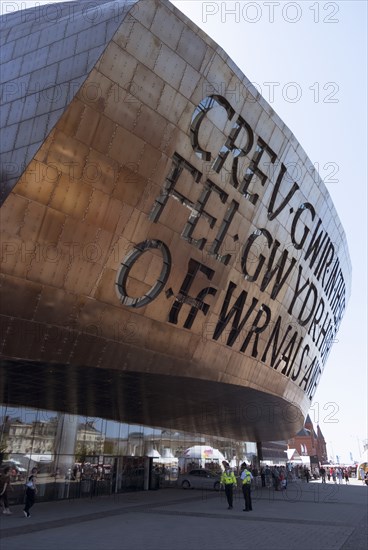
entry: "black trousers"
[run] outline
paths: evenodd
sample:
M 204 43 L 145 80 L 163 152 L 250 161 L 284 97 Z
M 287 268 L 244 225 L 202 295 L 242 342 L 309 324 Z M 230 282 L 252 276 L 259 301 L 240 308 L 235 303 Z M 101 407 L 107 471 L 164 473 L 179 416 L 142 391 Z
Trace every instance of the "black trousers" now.
M 225 492 L 228 504 L 229 507 L 233 507 L 233 484 L 225 484 Z
M 4 509 L 8 509 L 9 507 L 8 499 L 7 494 L 7 488 L 4 493 L 0 496 L 0 500 L 2 500 Z
M 34 505 L 35 501 L 35 496 L 34 491 L 27 491 L 26 493 L 25 502 L 25 506 L 24 511 L 27 513 L 29 513 L 30 508 Z
M 251 485 L 249 484 L 243 484 L 242 487 L 243 494 L 245 502 L 245 510 L 248 511 L 252 510 L 251 493 Z

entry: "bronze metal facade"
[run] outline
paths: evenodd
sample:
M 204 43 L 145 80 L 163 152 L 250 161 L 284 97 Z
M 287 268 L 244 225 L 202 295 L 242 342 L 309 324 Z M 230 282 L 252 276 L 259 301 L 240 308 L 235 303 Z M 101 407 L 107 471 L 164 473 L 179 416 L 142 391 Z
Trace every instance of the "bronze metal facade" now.
M 85 1 L 64 5 L 55 20 L 21 21 L 11 16 L 3 23 L 7 51 L 5 93 L 7 145 L 3 148 L 4 202 L 1 209 L 2 264 L 1 289 L 2 356 L 0 398 L 2 402 L 96 416 L 252 441 L 287 439 L 301 428 L 345 310 L 350 291 L 350 262 L 344 232 L 325 186 L 294 136 L 220 47 L 167 1 L 126 2 L 119 0 L 86 11 Z M 23 50 L 15 60 L 16 41 L 25 38 Z M 30 57 L 26 46 L 33 43 L 34 53 Z M 54 82 L 44 79 L 54 71 Z M 19 66 L 18 74 L 8 63 Z

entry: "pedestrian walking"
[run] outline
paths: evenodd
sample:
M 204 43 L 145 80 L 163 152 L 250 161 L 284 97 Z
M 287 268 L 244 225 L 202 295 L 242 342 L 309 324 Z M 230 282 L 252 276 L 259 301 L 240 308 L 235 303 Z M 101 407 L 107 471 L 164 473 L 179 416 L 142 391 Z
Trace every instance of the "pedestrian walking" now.
M 266 478 L 265 469 L 263 466 L 261 469 L 261 483 L 262 487 L 266 487 Z
M 227 462 L 223 461 L 222 463 L 225 469 L 221 476 L 220 482 L 224 487 L 227 500 L 228 504 L 228 509 L 233 509 L 233 491 L 237 484 L 237 481 L 234 473 Z
M 252 473 L 247 469 L 247 465 L 243 462 L 242 467 L 242 470 L 240 478 L 242 482 L 242 488 L 245 504 L 245 508 L 242 510 L 246 512 L 252 511 L 251 488 L 251 484 L 253 477 Z
M 360 467 L 359 471 L 360 475 L 360 479 L 361 479 L 364 485 L 365 482 L 365 471 L 363 467 Z
M 337 482 L 337 477 L 336 468 L 334 468 L 332 472 L 332 478 L 334 483 L 336 484 Z
M 272 475 L 273 481 L 275 491 L 279 491 L 280 480 L 279 477 L 279 470 L 275 465 L 272 471 Z
M 28 481 L 26 485 L 25 507 L 23 512 L 25 516 L 25 517 L 29 518 L 30 516 L 30 511 L 29 513 L 30 508 L 34 505 L 35 501 L 35 497 L 37 492 L 36 483 L 36 478 L 34 475 L 30 475 Z
M 337 475 L 338 483 L 341 484 L 342 482 L 343 477 L 343 473 L 340 467 L 339 469 L 338 467 L 337 471 Z
M 272 480 L 272 476 L 270 467 L 267 464 L 265 471 L 266 483 L 266 487 L 270 488 L 271 486 Z
M 8 497 L 8 490 L 10 486 L 10 467 L 5 467 L 3 471 L 1 472 L 0 477 L 0 500 L 2 501 L 3 511 L 3 515 L 11 515 L 12 513 L 9 508 Z
M 326 483 L 326 471 L 324 467 L 322 466 L 320 469 L 320 474 L 322 479 L 322 483 Z
M 279 474 L 279 478 L 280 488 L 281 491 L 286 490 L 287 486 L 287 477 L 285 472 L 283 468 L 280 468 Z
M 349 471 L 346 467 L 344 473 L 345 483 L 348 484 L 349 482 Z

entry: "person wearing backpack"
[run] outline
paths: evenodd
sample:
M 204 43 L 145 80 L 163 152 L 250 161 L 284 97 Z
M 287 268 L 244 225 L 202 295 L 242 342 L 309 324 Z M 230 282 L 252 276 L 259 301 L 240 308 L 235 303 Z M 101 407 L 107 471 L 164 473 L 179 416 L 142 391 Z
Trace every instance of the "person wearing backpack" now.
M 32 475 L 30 475 L 28 481 L 26 485 L 25 507 L 23 512 L 25 516 L 25 517 L 29 518 L 30 514 L 29 509 L 33 506 L 35 502 L 35 498 L 37 490 L 36 485 L 36 476 Z

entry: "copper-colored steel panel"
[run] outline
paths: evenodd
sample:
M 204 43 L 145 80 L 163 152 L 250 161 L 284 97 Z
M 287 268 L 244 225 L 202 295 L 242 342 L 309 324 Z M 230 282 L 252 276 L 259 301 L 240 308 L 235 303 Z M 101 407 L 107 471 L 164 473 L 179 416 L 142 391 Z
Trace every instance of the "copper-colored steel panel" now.
M 95 109 L 85 106 L 85 108 L 81 115 L 78 126 L 74 134 L 77 140 L 82 142 L 87 145 L 91 146 L 98 127 L 100 122 L 100 114 Z
M 84 170 L 84 175 L 86 179 L 92 183 L 95 189 L 98 189 L 105 193 L 109 196 L 116 184 L 119 167 L 119 163 L 98 152 L 97 150 L 91 149 L 88 156 Z
M 138 163 L 132 161 L 123 166 L 120 171 L 115 187 L 113 196 L 122 202 L 129 205 L 136 206 L 140 201 L 144 195 L 146 187 L 146 179 L 136 172 Z
M 19 282 L 18 278 L 13 277 L 6 275 L 1 275 L 0 282 L 0 295 L 1 313 L 5 316 L 21 316 L 28 319 L 33 319 L 39 303 L 42 286 L 31 281 L 24 281 L 23 286 L 22 293 L 18 293 L 19 286 Z
M 25 197 L 43 204 L 48 204 L 51 196 L 54 190 L 55 184 L 58 181 L 59 173 L 56 167 L 39 162 L 36 160 L 32 160 L 27 170 L 20 179 L 17 185 L 20 194 Z
M 65 326 L 70 326 L 71 329 L 75 326 L 79 311 L 86 299 L 82 296 L 74 293 L 67 292 L 61 288 L 54 288 L 46 286 L 44 285 L 34 317 L 35 321 L 42 322 L 43 318 L 48 318 L 50 323 L 57 325 L 61 322 Z

